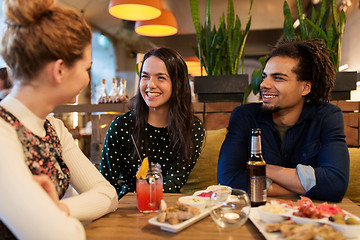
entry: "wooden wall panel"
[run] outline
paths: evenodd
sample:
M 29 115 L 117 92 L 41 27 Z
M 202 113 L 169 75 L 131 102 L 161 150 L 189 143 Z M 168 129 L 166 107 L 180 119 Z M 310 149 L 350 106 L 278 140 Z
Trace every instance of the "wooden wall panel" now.
M 194 115 L 199 118 L 202 123 L 204 123 L 204 114 L 202 113 L 195 113 Z
M 358 147 L 359 145 L 359 113 L 357 112 L 345 112 L 343 113 L 344 119 L 344 130 L 346 137 L 346 141 L 348 146 L 354 146 Z
M 355 147 L 359 147 L 359 129 L 346 126 L 345 125 L 344 131 L 346 136 L 345 140 L 346 140 L 348 146 Z
M 231 113 L 206 113 L 205 116 L 205 126 L 206 130 L 215 130 L 223 128 L 226 128 L 228 125 L 229 120 L 231 115 Z
M 359 111 L 359 102 L 342 101 L 331 101 L 332 104 L 339 106 L 342 110 L 344 112 L 350 112 Z
M 192 102 L 194 112 L 197 113 L 203 113 L 204 111 L 204 105 L 206 104 L 198 102 L 194 102 L 193 104 Z
M 205 103 L 205 112 L 232 112 L 234 108 L 242 104 L 239 102 L 213 102 L 211 103 Z

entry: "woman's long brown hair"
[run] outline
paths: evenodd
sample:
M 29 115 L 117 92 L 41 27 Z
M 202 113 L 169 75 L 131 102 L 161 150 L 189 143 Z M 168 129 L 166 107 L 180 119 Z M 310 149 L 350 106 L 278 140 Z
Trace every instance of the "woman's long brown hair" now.
M 141 76 L 144 62 L 151 56 L 154 56 L 160 59 L 164 62 L 170 77 L 172 85 L 172 93 L 169 102 L 169 119 L 167 129 L 169 133 L 171 140 L 170 146 L 174 156 L 180 155 L 179 161 L 185 164 L 189 161 L 193 152 L 192 135 L 192 126 L 194 118 L 191 101 L 191 93 L 187 67 L 185 62 L 178 52 L 167 48 L 157 48 L 149 51 L 144 55 L 143 62 L 140 71 L 140 75 L 139 83 L 141 80 Z M 144 130 L 146 126 L 149 112 L 149 108 L 142 97 L 139 88 L 134 98 L 135 104 L 134 109 L 132 134 L 138 147 L 142 145 L 142 141 L 144 137 Z

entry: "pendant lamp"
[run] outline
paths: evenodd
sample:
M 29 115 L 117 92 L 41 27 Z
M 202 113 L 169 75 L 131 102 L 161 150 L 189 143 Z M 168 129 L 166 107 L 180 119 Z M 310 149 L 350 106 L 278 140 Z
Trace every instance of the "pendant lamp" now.
M 135 32 L 139 34 L 140 35 L 154 37 L 160 37 L 173 35 L 177 33 L 178 29 L 176 20 L 173 14 L 169 11 L 165 9 L 163 9 L 162 8 L 160 17 L 151 20 L 141 21 L 136 21 L 135 26 Z
M 153 19 L 158 17 L 161 15 L 161 11 L 162 5 L 161 0 L 110 0 L 109 7 L 109 13 L 114 17 L 130 21 L 145 20 Z

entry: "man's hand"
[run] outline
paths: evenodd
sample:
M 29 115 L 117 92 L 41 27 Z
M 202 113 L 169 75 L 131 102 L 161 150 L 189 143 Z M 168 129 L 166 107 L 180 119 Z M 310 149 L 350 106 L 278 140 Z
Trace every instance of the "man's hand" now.
M 64 211 L 69 217 L 70 213 L 69 208 L 64 204 L 59 201 L 59 197 L 56 190 L 54 183 L 51 180 L 47 175 L 34 175 L 33 178 L 45 191 L 49 196 L 62 211 Z

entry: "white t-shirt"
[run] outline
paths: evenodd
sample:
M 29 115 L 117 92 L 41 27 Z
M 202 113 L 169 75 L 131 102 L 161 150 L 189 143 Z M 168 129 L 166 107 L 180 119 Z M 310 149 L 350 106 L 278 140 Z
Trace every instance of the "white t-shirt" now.
M 85 233 L 84 228 L 80 221 L 87 221 L 96 219 L 112 211 L 116 210 L 118 203 L 116 191 L 92 164 L 77 146 L 74 140 L 61 120 L 49 116 L 47 118 L 55 130 L 62 146 L 63 159 L 70 171 L 72 187 L 80 194 L 60 200 L 70 208 L 70 217 L 61 211 L 42 188 L 32 179 L 32 175 L 26 163 L 22 146 L 14 128 L 0 117 L 0 218 L 18 239 L 85 239 Z M 40 137 L 45 137 L 44 120 L 37 117 L 21 102 L 9 95 L 0 103 L 7 111 L 11 113 L 28 129 Z

